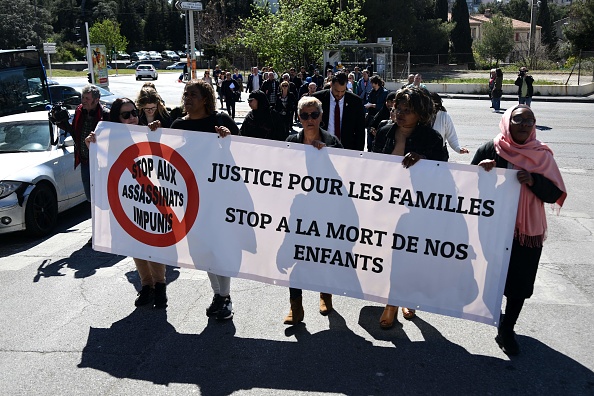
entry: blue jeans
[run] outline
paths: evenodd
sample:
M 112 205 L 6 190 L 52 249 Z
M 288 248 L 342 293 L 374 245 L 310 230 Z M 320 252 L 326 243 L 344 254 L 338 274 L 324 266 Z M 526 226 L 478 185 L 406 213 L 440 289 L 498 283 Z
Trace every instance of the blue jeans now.
M 500 106 L 501 98 L 493 98 L 491 99 L 492 103 L 492 106 L 495 111 L 499 111 L 500 110 Z
M 81 177 L 83 185 L 86 198 L 88 202 L 91 202 L 90 183 L 90 170 L 88 162 L 87 164 L 82 163 L 80 164 L 81 170 Z
M 519 97 L 519 104 L 525 104 L 530 107 L 532 98 L 530 97 Z

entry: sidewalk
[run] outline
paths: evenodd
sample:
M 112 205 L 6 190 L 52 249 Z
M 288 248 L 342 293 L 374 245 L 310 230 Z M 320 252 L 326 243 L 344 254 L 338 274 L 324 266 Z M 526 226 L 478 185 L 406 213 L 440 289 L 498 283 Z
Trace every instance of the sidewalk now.
M 554 102 L 577 103 L 594 103 L 594 94 L 589 96 L 584 97 L 572 96 L 536 96 L 532 97 L 532 102 Z M 440 96 L 451 99 L 460 99 L 483 100 L 490 100 L 489 95 L 473 94 L 456 94 L 440 93 Z M 501 99 L 503 101 L 518 101 L 518 97 L 514 95 L 503 95 Z

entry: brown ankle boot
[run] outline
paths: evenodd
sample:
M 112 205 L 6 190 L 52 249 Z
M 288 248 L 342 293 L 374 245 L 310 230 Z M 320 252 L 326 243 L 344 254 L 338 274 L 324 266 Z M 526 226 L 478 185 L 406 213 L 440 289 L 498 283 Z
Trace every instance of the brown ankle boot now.
M 320 314 L 324 315 L 325 316 L 329 314 L 332 310 L 333 309 L 332 302 L 332 294 L 326 293 L 320 293 Z
M 284 320 L 284 324 L 293 325 L 297 324 L 303 321 L 304 317 L 304 312 L 302 304 L 302 297 L 299 297 L 295 299 L 290 299 L 290 311 Z

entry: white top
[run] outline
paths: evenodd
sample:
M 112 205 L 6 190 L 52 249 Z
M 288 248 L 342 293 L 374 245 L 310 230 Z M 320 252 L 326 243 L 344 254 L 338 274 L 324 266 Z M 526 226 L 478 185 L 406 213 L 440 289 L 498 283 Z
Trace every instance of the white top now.
M 446 112 L 440 110 L 436 115 L 434 123 L 432 128 L 440 133 L 444 141 L 445 146 L 446 141 L 453 150 L 459 153 L 461 149 L 453 122 L 449 114 Z

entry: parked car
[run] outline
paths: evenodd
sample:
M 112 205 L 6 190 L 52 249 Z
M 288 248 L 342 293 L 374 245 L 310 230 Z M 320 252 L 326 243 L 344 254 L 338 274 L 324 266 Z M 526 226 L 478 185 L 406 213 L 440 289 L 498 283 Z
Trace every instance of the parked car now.
M 149 58 L 149 57 L 141 52 L 133 52 L 130 56 L 130 60 L 133 61 L 139 61 L 148 60 Z
M 118 51 L 117 55 L 117 59 L 124 60 L 128 60 L 130 59 L 130 55 L 123 51 Z
M 155 68 L 152 64 L 141 64 L 137 66 L 135 73 L 136 76 L 136 80 L 139 80 L 143 78 L 152 78 L 153 80 L 157 80 L 158 76 L 157 70 Z
M 180 56 L 173 51 L 169 50 L 166 50 L 161 53 L 161 54 L 164 60 L 165 59 L 173 61 L 180 61 Z
M 177 62 L 173 64 L 166 67 L 166 70 L 183 70 L 186 64 L 185 60 L 180 62 Z
M 162 55 L 158 52 L 156 51 L 149 51 L 148 55 L 151 60 L 159 60 L 159 61 L 163 59 Z
M 48 112 L 42 111 L 0 117 L 0 234 L 23 230 L 33 235 L 40 236 L 49 234 L 56 225 L 58 214 L 79 204 L 86 200 L 79 169 L 74 169 L 74 140 L 48 121 Z
M 133 62 L 126 66 L 127 69 L 136 69 L 138 65 L 143 64 L 149 64 L 153 65 L 156 69 L 160 68 L 161 61 L 157 60 L 146 60 L 142 61 L 139 61 Z
M 48 87 L 50 94 L 52 103 L 62 102 L 68 109 L 75 109 L 81 103 L 82 93 L 82 88 L 88 84 L 80 84 L 76 83 L 69 85 L 52 85 Z M 113 102 L 117 99 L 117 95 L 101 87 L 97 87 L 101 94 L 100 101 L 101 105 L 110 108 Z

